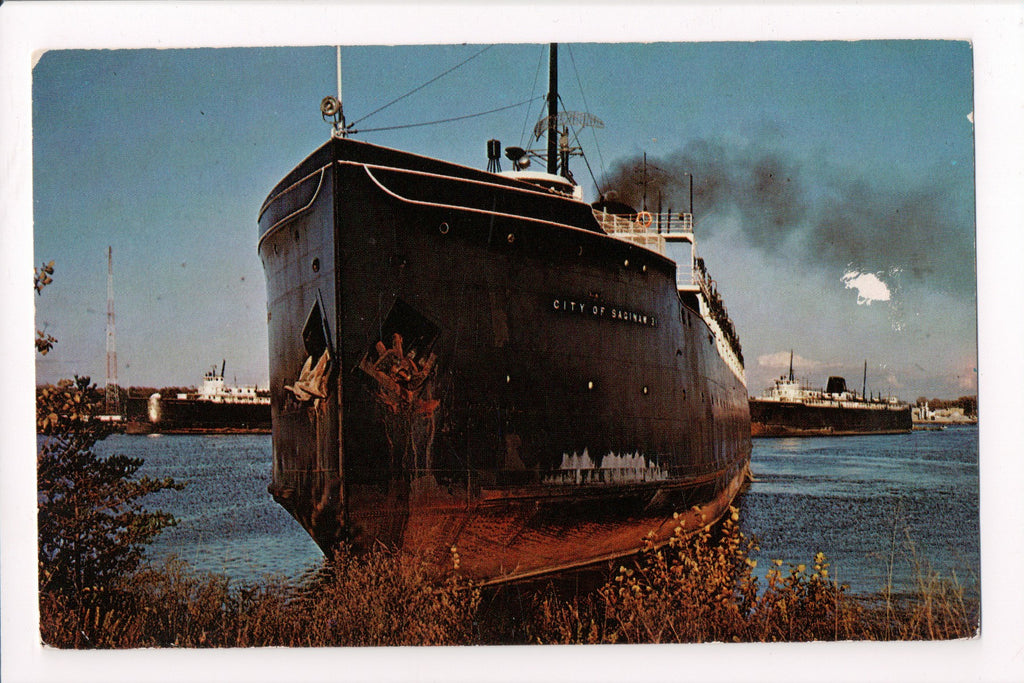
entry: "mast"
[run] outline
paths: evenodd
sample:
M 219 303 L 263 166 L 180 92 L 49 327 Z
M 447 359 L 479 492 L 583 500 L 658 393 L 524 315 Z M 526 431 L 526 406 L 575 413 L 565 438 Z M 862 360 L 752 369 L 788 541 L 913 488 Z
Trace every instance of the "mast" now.
M 866 378 L 867 366 L 867 362 L 865 359 L 864 368 L 863 380 L 862 389 L 862 399 L 866 399 Z
M 558 160 L 558 134 L 557 119 L 558 109 L 557 105 L 558 93 L 557 52 L 557 43 L 551 43 L 549 49 L 549 81 L 547 135 L 547 172 L 551 174 L 557 174 Z
M 343 112 L 342 99 L 342 77 L 341 50 L 340 46 L 336 46 L 336 79 L 337 97 L 330 95 L 323 98 L 320 105 L 321 114 L 324 121 L 332 123 L 332 137 L 341 138 L 347 137 L 350 131 Z
M 692 173 L 689 174 L 689 211 L 691 215 L 694 213 L 693 206 L 693 177 Z
M 789 371 L 789 381 L 792 382 L 793 380 L 793 350 L 791 350 L 790 362 Z
M 117 373 L 116 344 L 113 279 L 112 272 L 112 247 L 108 246 L 107 312 L 106 347 L 107 361 L 105 395 L 105 414 L 110 415 L 119 415 L 120 411 Z
M 342 101 L 342 76 L 341 53 L 341 48 L 340 45 L 336 47 L 336 70 L 337 92 L 337 98 L 340 104 Z
M 648 184 L 647 173 L 647 156 L 645 151 L 643 154 L 643 167 L 642 190 L 642 210 L 647 212 L 647 188 Z

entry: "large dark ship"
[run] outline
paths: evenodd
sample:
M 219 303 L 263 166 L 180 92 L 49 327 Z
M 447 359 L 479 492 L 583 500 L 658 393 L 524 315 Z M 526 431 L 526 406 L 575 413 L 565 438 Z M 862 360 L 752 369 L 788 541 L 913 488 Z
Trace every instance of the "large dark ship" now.
M 271 191 L 259 213 L 259 253 L 266 272 L 274 462 L 270 491 L 326 552 L 347 541 L 359 549 L 377 542 L 443 560 L 456 548 L 465 574 L 483 580 L 506 580 L 590 564 L 634 553 L 646 537 L 665 542 L 680 521 L 695 530 L 719 519 L 749 476 L 750 422 L 739 340 L 694 244 L 692 213 L 649 212 L 607 201 L 586 204 L 568 169 L 571 114 L 556 110 L 557 48 L 552 46 L 549 109 L 537 128 L 547 138 L 547 152 L 507 148 L 514 170 L 500 173 L 498 141 L 488 141 L 488 172 L 349 139 L 338 99 L 326 97 L 320 110 L 336 122 L 331 139 L 305 159 Z M 547 172 L 523 170 L 530 155 L 547 163 Z
M 913 429 L 911 406 L 891 397 L 866 397 L 863 392 L 859 394 L 847 387 L 844 377 L 830 376 L 824 389 L 814 389 L 794 378 L 791 354 L 789 375 L 778 378 L 760 397 L 750 399 L 749 403 L 752 435 L 768 437 L 811 436 L 838 436 L 868 434 L 889 434 L 909 432 Z M 867 368 L 865 363 L 865 384 Z

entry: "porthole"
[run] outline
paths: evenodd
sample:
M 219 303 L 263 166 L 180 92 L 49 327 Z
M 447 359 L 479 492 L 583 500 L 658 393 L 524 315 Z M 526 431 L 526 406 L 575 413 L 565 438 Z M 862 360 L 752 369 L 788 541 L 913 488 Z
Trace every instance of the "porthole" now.
M 507 236 L 507 241 L 510 245 L 514 243 L 516 239 L 515 234 L 510 232 Z
M 649 393 L 649 389 L 647 385 L 643 386 L 642 391 L 643 394 L 646 395 Z
M 319 272 L 320 268 L 320 262 L 318 258 L 314 258 L 312 261 L 312 268 L 313 272 Z
M 587 385 L 587 389 L 589 390 L 593 390 L 594 386 L 594 382 L 592 381 L 588 381 Z
M 279 247 L 277 243 L 274 243 L 273 247 L 273 251 L 275 256 L 279 254 Z
M 440 234 L 445 235 L 449 233 L 450 227 L 447 222 L 442 222 L 438 227 Z
M 300 240 L 300 233 L 298 229 L 297 228 L 294 232 L 294 240 L 297 242 L 301 241 Z
M 625 259 L 623 263 L 624 268 L 629 266 L 629 260 L 627 259 Z

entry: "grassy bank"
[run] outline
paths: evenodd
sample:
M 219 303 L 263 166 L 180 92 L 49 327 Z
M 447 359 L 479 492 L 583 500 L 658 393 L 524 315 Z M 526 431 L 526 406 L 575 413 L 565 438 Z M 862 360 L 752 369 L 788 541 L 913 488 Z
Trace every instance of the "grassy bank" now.
M 819 553 L 803 565 L 756 559 L 757 544 L 740 533 L 736 511 L 716 528 L 688 536 L 681 527 L 672 542 L 659 548 L 649 546 L 634 560 L 585 578 L 482 589 L 459 577 L 457 549 L 446 567 L 430 566 L 381 549 L 359 556 L 342 551 L 319 571 L 295 582 L 269 580 L 253 585 L 233 586 L 225 576 L 195 574 L 183 561 L 144 567 L 106 590 L 71 601 L 58 595 L 43 594 L 40 601 L 42 639 L 51 646 L 80 648 L 431 645 L 482 644 L 742 642 L 951 639 L 975 636 L 978 628 L 978 604 L 954 581 L 920 568 L 915 592 L 895 597 L 886 589 L 871 597 L 852 595 L 832 578 L 826 558 Z M 761 578 L 754 571 L 759 560 L 771 563 Z

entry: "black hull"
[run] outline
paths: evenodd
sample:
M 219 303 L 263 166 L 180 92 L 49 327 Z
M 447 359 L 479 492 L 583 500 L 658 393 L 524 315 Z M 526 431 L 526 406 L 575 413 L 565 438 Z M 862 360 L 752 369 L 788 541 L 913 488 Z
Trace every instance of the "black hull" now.
M 274 466 L 271 492 L 327 551 L 348 539 L 363 547 L 377 540 L 415 552 L 444 555 L 456 545 L 466 573 L 482 578 L 522 576 L 632 553 L 649 530 L 662 540 L 671 535 L 676 510 L 695 528 L 722 515 L 747 473 L 751 447 L 746 385 L 723 361 L 710 328 L 677 294 L 673 261 L 602 233 L 586 204 L 538 190 L 508 178 L 352 141 L 334 139 L 314 153 L 274 189 L 261 211 L 259 252 L 267 275 Z
M 836 436 L 870 434 L 892 434 L 909 432 L 913 429 L 910 405 L 903 404 L 891 405 L 866 403 L 861 405 L 853 404 L 845 406 L 814 405 L 792 402 L 750 399 L 750 412 L 752 435 L 758 437 L 821 436 Z
M 268 404 L 221 403 L 191 399 L 174 399 L 160 398 L 159 403 L 159 413 L 156 420 L 151 416 L 149 399 L 131 398 L 129 402 L 127 414 L 128 421 L 126 428 L 131 433 L 228 433 L 232 432 L 255 433 L 269 433 L 271 429 L 271 410 Z

